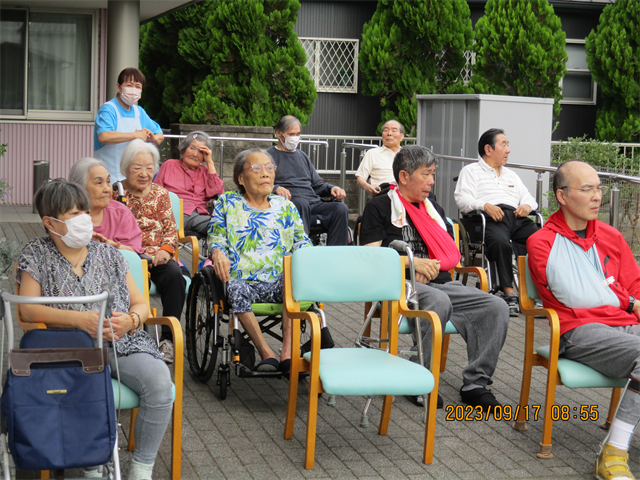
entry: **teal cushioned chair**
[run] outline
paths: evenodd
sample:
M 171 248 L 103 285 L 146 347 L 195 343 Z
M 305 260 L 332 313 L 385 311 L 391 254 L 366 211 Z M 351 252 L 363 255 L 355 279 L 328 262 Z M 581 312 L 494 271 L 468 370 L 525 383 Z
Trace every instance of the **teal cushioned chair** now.
M 608 418 L 603 427 L 607 428 L 613 418 L 622 387 L 626 384 L 626 378 L 610 378 L 579 362 L 559 357 L 560 327 L 559 319 L 555 310 L 546 308 L 535 308 L 534 301 L 540 299 L 537 289 L 531 278 L 528 266 L 528 257 L 518 256 L 519 296 L 521 311 L 526 318 L 525 335 L 525 355 L 518 417 L 512 428 L 518 430 L 527 430 L 526 417 L 533 366 L 544 366 L 547 370 L 547 382 L 543 416 L 543 433 L 538 454 L 538 458 L 553 458 L 551 440 L 553 422 L 552 407 L 554 406 L 556 386 L 563 385 L 569 388 L 613 388 Z M 534 319 L 535 315 L 542 315 L 548 319 L 551 330 L 551 344 L 534 349 Z
M 440 321 L 435 312 L 409 311 L 405 298 L 404 267 L 399 255 L 393 249 L 349 246 L 345 247 L 317 247 L 300 249 L 284 259 L 284 307 L 288 317 L 292 319 L 292 354 L 289 395 L 284 438 L 292 439 L 296 408 L 299 372 L 309 372 L 309 402 L 306 443 L 305 468 L 312 469 L 314 464 L 318 395 L 323 392 L 333 395 L 353 395 L 362 396 L 385 395 L 379 433 L 387 434 L 393 395 L 429 395 L 423 462 L 432 463 L 441 341 L 442 337 Z M 300 305 L 301 301 L 338 302 L 382 302 L 382 316 L 389 341 L 387 350 L 351 348 L 320 349 L 320 320 L 314 312 L 301 312 Z M 398 314 L 427 318 L 432 323 L 433 347 L 430 361 L 431 371 L 397 356 L 398 344 Z M 311 351 L 303 356 L 299 353 L 301 320 L 305 320 L 311 325 Z M 330 279 L 319 283 L 318 278 Z
M 178 480 L 181 475 L 182 421 L 183 379 L 183 364 L 184 356 L 183 335 L 181 325 L 175 317 L 149 317 L 145 325 L 168 325 L 172 330 L 174 348 L 173 377 L 173 396 L 174 400 L 172 417 L 171 480 Z M 139 404 L 139 397 L 131 389 L 124 385 L 119 389 L 117 381 L 112 378 L 116 408 L 127 409 L 132 409 L 128 449 L 133 452 L 134 446 L 134 430 L 135 418 Z M 119 250 L 129 265 L 129 269 L 138 287 L 149 305 L 149 296 L 147 262 L 142 260 L 135 252 L 124 250 Z

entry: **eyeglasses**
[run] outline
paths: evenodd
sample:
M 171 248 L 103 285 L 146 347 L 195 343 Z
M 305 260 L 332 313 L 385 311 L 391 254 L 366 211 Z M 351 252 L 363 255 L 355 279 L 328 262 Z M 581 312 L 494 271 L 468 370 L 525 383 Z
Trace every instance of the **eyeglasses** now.
M 276 172 L 277 168 L 278 167 L 274 164 L 270 163 L 266 164 L 257 163 L 253 164 L 249 167 L 245 168 L 245 170 L 251 169 L 254 172 L 258 174 L 262 172 L 264 168 L 267 173 L 271 174 Z
M 609 187 L 605 185 L 599 185 L 595 186 L 579 188 L 567 186 L 561 187 L 561 189 L 572 189 L 577 190 L 587 195 L 593 195 L 597 193 L 604 195 L 607 193 Z

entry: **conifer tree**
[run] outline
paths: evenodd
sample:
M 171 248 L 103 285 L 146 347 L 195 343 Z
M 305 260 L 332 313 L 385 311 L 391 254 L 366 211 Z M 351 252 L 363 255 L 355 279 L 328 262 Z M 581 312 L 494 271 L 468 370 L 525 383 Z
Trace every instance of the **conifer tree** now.
M 640 4 L 639 0 L 619 0 L 612 4 L 606 6 L 600 17 L 597 31 L 592 30 L 586 40 L 587 63 L 603 97 L 603 106 L 597 111 L 596 126 L 596 137 L 603 141 L 638 142 L 640 133 L 640 71 L 639 26 Z
M 468 85 L 478 93 L 555 98 L 554 114 L 559 115 L 562 95 L 559 83 L 565 74 L 567 57 L 565 46 L 566 35 L 561 28 L 561 21 L 547 0 L 488 0 L 485 7 L 485 15 L 479 19 L 476 25 L 475 45 L 476 59 L 473 76 Z
M 371 20 L 364 25 L 361 49 L 359 55 L 361 71 L 364 77 L 363 94 L 378 97 L 383 108 L 380 126 L 389 119 L 397 119 L 405 126 L 407 134 L 413 134 L 417 121 L 417 94 L 460 93 L 466 91 L 459 74 L 466 63 L 463 51 L 470 50 L 473 37 L 469 6 L 465 0 L 426 0 L 404 1 L 379 0 L 376 11 Z
M 182 10 L 171 15 L 162 29 L 155 25 L 146 32 L 145 45 L 154 52 L 157 62 L 148 66 L 146 60 L 153 57 L 145 52 L 143 67 L 157 71 L 162 81 L 162 109 L 173 122 L 225 125 L 252 125 L 273 126 L 283 114 L 296 115 L 304 125 L 312 112 L 317 94 L 309 73 L 305 66 L 305 53 L 293 29 L 300 6 L 298 0 L 209 0 L 183 10 L 198 9 L 180 16 Z M 152 44 L 162 44 L 175 31 L 178 39 L 169 55 L 169 45 L 159 49 L 152 48 L 151 34 L 164 37 Z M 161 69 L 161 63 L 171 63 Z M 170 76 L 165 71 L 177 73 Z

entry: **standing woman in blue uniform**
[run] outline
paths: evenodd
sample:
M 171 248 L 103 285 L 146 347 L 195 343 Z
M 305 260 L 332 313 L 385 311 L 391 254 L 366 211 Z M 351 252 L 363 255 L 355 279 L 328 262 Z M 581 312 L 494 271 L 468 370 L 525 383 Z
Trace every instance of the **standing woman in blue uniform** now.
M 112 183 L 125 179 L 120 170 L 120 158 L 129 142 L 137 138 L 150 142 L 157 146 L 163 141 L 164 137 L 159 124 L 152 120 L 142 107 L 137 105 L 145 84 L 145 77 L 139 69 L 129 67 L 123 70 L 118 76 L 117 85 L 118 92 L 116 97 L 102 105 L 97 114 L 94 130 L 94 157 L 103 161 L 107 166 Z

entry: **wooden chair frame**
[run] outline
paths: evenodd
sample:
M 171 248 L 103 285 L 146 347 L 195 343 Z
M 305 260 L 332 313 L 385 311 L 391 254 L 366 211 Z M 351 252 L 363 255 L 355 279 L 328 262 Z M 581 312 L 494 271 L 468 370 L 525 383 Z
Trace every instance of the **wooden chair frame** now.
M 524 361 L 521 392 L 517 418 L 512 428 L 525 432 L 528 428 L 526 424 L 528 404 L 531 384 L 532 370 L 533 366 L 542 366 L 548 370 L 543 418 L 543 433 L 537 458 L 547 459 L 553 457 L 551 440 L 553 423 L 552 414 L 552 408 L 555 402 L 556 386 L 563 385 L 558 369 L 560 334 L 560 323 L 556 310 L 547 308 L 535 308 L 534 299 L 530 298 L 527 287 L 526 274 L 527 264 L 524 255 L 518 258 L 519 297 L 521 312 L 525 317 L 525 340 Z M 550 335 L 550 352 L 548 360 L 534 350 L 535 316 L 543 316 L 547 318 L 551 330 Z M 621 388 L 613 388 L 607 421 L 601 426 L 607 430 L 615 414 L 621 392 Z
M 174 214 L 177 226 L 178 239 L 178 243 L 183 244 L 190 243 L 192 248 L 192 271 L 190 272 L 192 276 L 198 271 L 199 259 L 199 244 L 197 238 L 194 236 L 185 236 L 184 229 L 184 211 L 183 200 L 179 199 L 180 210 L 178 215 Z M 176 261 L 179 261 L 179 248 L 176 248 L 174 257 Z M 170 191 L 170 197 L 172 194 Z
M 318 395 L 324 392 L 319 376 L 320 352 L 320 320 L 314 312 L 300 312 L 300 304 L 293 299 L 291 273 L 291 257 L 287 255 L 284 259 L 284 308 L 288 316 L 292 321 L 292 355 L 289 379 L 289 394 L 284 439 L 292 439 L 296 412 L 299 372 L 309 372 L 308 416 L 307 420 L 305 469 L 314 469 Z M 382 302 L 382 318 L 388 320 L 383 323 L 389 334 L 389 353 L 397 356 L 398 346 L 398 315 L 426 318 L 431 322 L 433 345 L 430 362 L 430 369 L 434 378 L 434 387 L 428 396 L 428 413 L 425 431 L 425 441 L 423 459 L 424 464 L 432 464 L 436 418 L 442 335 L 440 321 L 435 312 L 427 311 L 411 310 L 407 307 L 404 274 L 404 263 L 402 260 L 399 265 L 401 269 L 402 281 L 400 301 Z M 311 361 L 307 362 L 300 355 L 300 320 L 306 320 L 311 328 Z M 387 395 L 384 399 L 378 434 L 383 435 L 387 433 L 393 399 L 393 395 Z

